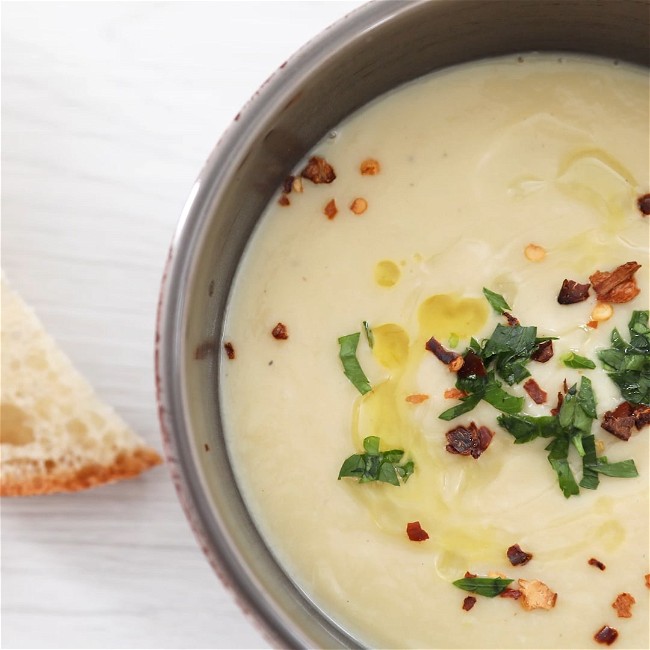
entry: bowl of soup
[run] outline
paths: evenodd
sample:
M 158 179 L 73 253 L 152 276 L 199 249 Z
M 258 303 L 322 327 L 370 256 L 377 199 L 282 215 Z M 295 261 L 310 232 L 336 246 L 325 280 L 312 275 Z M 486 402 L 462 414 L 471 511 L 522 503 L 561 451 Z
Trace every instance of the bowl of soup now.
M 216 147 L 193 187 L 174 237 L 161 293 L 157 345 L 157 387 L 162 431 L 179 498 L 208 560 L 272 643 L 280 647 L 525 648 L 648 647 L 648 377 L 650 346 L 648 323 L 648 215 L 650 207 L 647 2 L 435 1 L 371 3 L 345 18 L 294 56 L 250 102 Z

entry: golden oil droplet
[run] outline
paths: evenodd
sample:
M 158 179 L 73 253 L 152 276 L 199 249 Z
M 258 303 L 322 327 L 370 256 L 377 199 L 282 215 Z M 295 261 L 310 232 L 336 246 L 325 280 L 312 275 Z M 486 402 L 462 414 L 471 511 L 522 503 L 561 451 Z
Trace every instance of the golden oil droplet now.
M 389 260 L 384 260 L 379 262 L 378 262 L 375 268 L 375 280 L 377 284 L 383 287 L 392 287 L 399 281 L 401 272 L 397 264 Z
M 408 358 L 409 348 L 409 337 L 403 328 L 395 324 L 385 324 L 373 328 L 374 342 L 373 353 L 378 362 L 387 369 L 395 369 L 399 368 L 405 364 Z
M 487 304 L 484 298 L 466 298 L 451 294 L 438 294 L 428 298 L 420 305 L 419 314 L 419 319 L 422 337 L 434 336 L 440 340 L 447 340 L 453 333 L 462 339 L 476 334 L 486 322 L 488 317 L 488 311 Z

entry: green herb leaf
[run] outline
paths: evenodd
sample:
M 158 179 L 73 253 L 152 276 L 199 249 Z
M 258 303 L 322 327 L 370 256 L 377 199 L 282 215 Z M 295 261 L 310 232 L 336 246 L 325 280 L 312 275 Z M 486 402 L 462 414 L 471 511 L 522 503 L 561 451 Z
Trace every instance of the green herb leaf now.
M 339 338 L 338 341 L 340 346 L 339 357 L 343 365 L 344 373 L 361 394 L 365 394 L 373 390 L 357 359 L 356 351 L 361 333 L 353 333 Z
M 486 288 L 483 288 L 483 292 L 487 300 L 497 314 L 502 314 L 504 311 L 512 309 L 501 295 L 490 290 Z
M 371 328 L 368 322 L 369 321 L 363 321 L 363 326 L 366 337 L 370 348 L 372 349 L 374 346 L 374 336 Z
M 469 397 L 462 398 L 461 403 L 441 413 L 438 417 L 443 420 L 448 421 L 452 420 L 461 415 L 470 411 L 482 400 L 482 393 L 475 393 L 468 396 Z
M 494 597 L 502 593 L 514 580 L 508 578 L 472 577 L 466 577 L 453 582 L 454 586 L 466 591 L 488 597 Z
M 597 464 L 590 466 L 595 472 L 612 477 L 625 478 L 631 478 L 639 476 L 634 460 L 630 459 L 614 463 L 602 462 L 602 459 L 599 459 Z
M 396 449 L 380 452 L 380 438 L 376 436 L 369 436 L 364 439 L 363 443 L 365 454 L 355 454 L 347 458 L 343 463 L 337 479 L 349 477 L 358 479 L 360 483 L 364 483 L 376 481 L 389 483 L 395 486 L 400 486 L 399 478 L 405 483 L 414 472 L 414 461 L 409 461 L 400 466 L 400 463 L 405 451 Z
M 508 393 L 503 389 L 499 383 L 494 380 L 488 383 L 484 393 L 482 399 L 504 413 L 515 414 L 520 412 L 524 404 L 524 398 L 515 396 Z
M 530 360 L 530 356 L 537 346 L 536 339 L 537 327 L 525 327 L 520 325 L 508 326 L 499 324 L 485 344 L 482 353 L 482 358 L 486 364 L 494 359 L 496 372 L 508 385 L 518 384 L 530 374 L 524 365 Z
M 599 479 L 598 474 L 592 467 L 598 463 L 595 442 L 595 437 L 592 435 L 583 437 L 582 442 L 584 453 L 582 460 L 583 462 L 583 475 L 579 485 L 586 489 L 597 489 L 599 484 Z
M 555 438 L 546 448 L 549 452 L 548 459 L 558 478 L 559 485 L 565 497 L 568 498 L 573 495 L 579 494 L 579 488 L 568 462 L 569 441 L 565 438 Z
M 558 415 L 538 417 L 516 414 L 499 416 L 497 422 L 515 438 L 515 444 L 527 443 L 539 437 L 553 438 L 547 446 L 549 463 L 557 475 L 559 485 L 566 497 L 579 494 L 580 487 L 587 489 L 596 489 L 599 484 L 599 474 L 617 477 L 632 477 L 638 475 L 633 460 L 627 460 L 612 464 L 597 456 L 594 437 L 591 433 L 592 424 L 596 416 L 596 402 L 591 382 L 587 377 L 581 377 L 580 387 L 573 385 L 566 394 Z M 578 485 L 569 463 L 569 453 L 572 445 L 582 458 L 582 477 Z
M 650 405 L 650 330 L 648 326 L 649 312 L 645 311 L 634 311 L 628 326 L 630 333 L 630 343 L 625 342 L 616 328 L 612 331 L 611 340 L 612 347 L 599 352 L 598 356 L 603 366 L 612 380 L 619 388 L 624 399 L 633 403 Z
M 596 366 L 594 362 L 587 358 L 577 354 L 576 355 L 573 351 L 561 358 L 564 365 L 571 368 L 582 369 L 594 369 Z
M 575 385 L 571 387 L 566 395 L 558 415 L 560 425 L 566 432 L 569 437 L 573 437 L 578 434 L 585 435 L 589 435 L 592 426 L 592 422 L 596 417 L 595 399 L 592 388 L 591 381 L 586 377 L 582 377 L 579 390 L 577 390 Z
M 511 434 L 515 439 L 515 444 L 523 444 L 540 437 L 546 438 L 560 435 L 561 431 L 557 416 L 546 416 L 536 417 L 525 415 L 506 415 L 498 416 L 497 420 L 498 424 Z

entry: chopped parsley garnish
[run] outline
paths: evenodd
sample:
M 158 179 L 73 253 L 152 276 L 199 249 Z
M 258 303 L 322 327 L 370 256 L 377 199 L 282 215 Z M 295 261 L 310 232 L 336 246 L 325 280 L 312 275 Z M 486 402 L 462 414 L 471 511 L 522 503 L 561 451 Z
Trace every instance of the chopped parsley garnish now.
M 599 486 L 599 474 L 615 477 L 625 478 L 636 477 L 638 473 L 633 460 L 627 460 L 615 463 L 609 463 L 606 458 L 597 456 L 594 436 L 591 432 L 592 424 L 596 417 L 596 402 L 590 379 L 582 376 L 579 388 L 575 385 L 568 390 L 558 414 L 554 416 L 500 415 L 497 422 L 515 438 L 515 444 L 527 443 L 539 437 L 552 439 L 545 449 L 549 452 L 548 459 L 558 478 L 559 485 L 565 497 L 579 494 L 580 488 L 595 489 Z M 578 484 L 569 463 L 569 452 L 572 445 L 582 459 L 582 479 Z
M 470 411 L 483 399 L 499 410 L 505 413 L 519 413 L 524 403 L 524 398 L 512 395 L 503 389 L 500 382 L 495 377 L 494 371 L 489 371 L 484 377 L 473 375 L 466 377 L 459 377 L 456 383 L 456 387 L 468 393 L 467 397 L 462 398 L 460 403 L 440 414 L 438 418 L 448 421 Z
M 363 444 L 365 453 L 352 455 L 344 461 L 339 473 L 338 479 L 346 477 L 358 478 L 360 484 L 375 481 L 385 482 L 396 486 L 400 485 L 399 478 L 405 483 L 414 471 L 414 462 L 410 461 L 400 464 L 404 454 L 403 450 L 395 449 L 383 452 L 379 452 L 380 438 L 376 436 L 365 437 Z
M 466 591 L 488 597 L 495 597 L 502 593 L 514 579 L 494 577 L 464 577 L 464 578 L 454 581 L 453 585 Z
M 516 384 L 531 375 L 525 367 L 539 342 L 536 336 L 537 328 L 533 326 L 526 327 L 519 325 L 510 326 L 498 324 L 491 336 L 484 344 L 481 355 L 486 365 L 494 361 L 496 372 L 508 385 Z
M 483 293 L 487 300 L 497 314 L 503 314 L 507 310 L 512 309 L 501 295 L 490 290 L 484 287 L 483 289 Z
M 580 369 L 594 369 L 596 366 L 594 362 L 587 358 L 577 354 L 572 351 L 566 355 L 562 357 L 562 361 L 564 365 L 571 368 Z
M 632 403 L 650 405 L 650 330 L 648 326 L 649 312 L 645 311 L 634 311 L 628 326 L 630 334 L 630 343 L 624 341 L 617 329 L 613 330 L 611 337 L 612 348 L 599 351 L 598 356 L 608 375 L 619 388 L 624 399 Z
M 360 332 L 339 337 L 338 342 L 340 346 L 339 357 L 342 363 L 345 375 L 361 394 L 365 394 L 372 390 L 370 383 L 362 369 L 356 356 L 356 352 L 360 337 Z
M 520 412 L 525 402 L 524 398 L 511 395 L 502 386 L 501 380 L 510 385 L 518 384 L 531 375 L 526 366 L 541 344 L 555 337 L 537 337 L 537 328 L 533 326 L 523 326 L 516 322 L 508 325 L 498 324 L 490 337 L 480 342 L 472 338 L 467 349 L 463 354 L 464 364 L 457 373 L 456 388 L 467 393 L 467 397 L 462 398 L 460 403 L 440 414 L 439 418 L 448 421 L 470 411 L 482 400 L 487 402 L 504 413 L 515 414 Z M 502 296 L 484 287 L 483 293 L 497 313 L 503 313 L 510 308 Z

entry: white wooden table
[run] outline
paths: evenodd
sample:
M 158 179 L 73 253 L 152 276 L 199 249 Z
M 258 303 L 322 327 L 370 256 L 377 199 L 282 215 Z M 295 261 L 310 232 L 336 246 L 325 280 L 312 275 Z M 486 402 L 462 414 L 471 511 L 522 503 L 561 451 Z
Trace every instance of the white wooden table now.
M 48 329 L 99 391 L 152 446 L 160 449 L 153 383 L 154 320 L 160 277 L 173 229 L 195 175 L 222 131 L 266 77 L 308 39 L 361 2 L 240 2 L 204 3 L 2 3 L 2 265 L 14 285 L 35 308 Z M 190 531 L 164 466 L 134 480 L 73 495 L 2 500 L 2 647 L 7 648 L 256 648 L 269 647 L 210 570 Z

